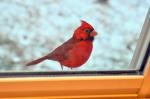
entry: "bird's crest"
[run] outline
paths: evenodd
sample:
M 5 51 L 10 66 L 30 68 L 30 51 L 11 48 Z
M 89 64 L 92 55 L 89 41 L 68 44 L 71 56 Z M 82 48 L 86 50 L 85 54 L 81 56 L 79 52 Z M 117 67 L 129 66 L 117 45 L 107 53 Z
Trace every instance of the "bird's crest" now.
M 81 20 L 81 26 L 92 29 L 94 29 L 90 24 L 83 20 Z

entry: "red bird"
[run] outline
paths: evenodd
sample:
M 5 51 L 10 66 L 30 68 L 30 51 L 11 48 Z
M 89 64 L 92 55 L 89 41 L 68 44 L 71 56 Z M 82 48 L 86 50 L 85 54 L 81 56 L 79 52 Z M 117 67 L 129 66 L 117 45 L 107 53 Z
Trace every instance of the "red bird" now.
M 38 59 L 32 61 L 26 64 L 26 66 L 34 65 L 39 63 L 45 60 L 52 60 L 57 61 L 60 63 L 62 70 L 64 65 L 65 66 L 70 68 L 74 68 L 79 67 L 86 62 L 89 58 L 89 57 L 91 54 L 93 47 L 93 42 L 94 38 L 97 34 L 92 26 L 86 22 L 82 20 L 81 21 L 81 26 L 77 28 L 74 32 L 73 36 L 69 40 L 65 42 L 60 46 L 57 48 L 52 52 Z

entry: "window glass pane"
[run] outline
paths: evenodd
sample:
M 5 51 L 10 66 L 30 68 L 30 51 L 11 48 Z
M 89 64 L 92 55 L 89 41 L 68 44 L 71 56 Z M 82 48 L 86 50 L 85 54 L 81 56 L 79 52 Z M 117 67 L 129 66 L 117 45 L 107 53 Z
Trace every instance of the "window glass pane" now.
M 68 64 L 72 65 L 71 69 L 63 65 L 63 71 L 81 70 L 98 70 L 102 71 L 107 70 L 122 70 L 137 69 L 136 66 L 132 66 L 130 65 L 141 31 L 150 4 L 150 0 L 99 0 L 36 0 L 38 1 L 30 0 L 0 0 L 0 13 L 1 11 L 0 20 L 0 72 L 15 71 L 62 71 L 61 65 L 56 61 L 52 61 L 57 59 L 62 61 L 63 59 L 67 60 L 69 57 L 68 63 L 63 61 L 62 64 Z M 60 49 L 57 54 L 53 56 L 52 60 L 48 60 L 44 61 L 39 64 L 31 66 L 25 66 L 25 64 L 33 60 L 41 57 L 51 52 L 56 48 L 72 37 L 75 29 L 81 25 L 81 21 L 79 20 L 84 20 L 93 26 L 95 30 L 98 34 L 94 38 L 93 45 L 93 49 L 89 59 L 85 59 L 89 56 L 83 55 L 83 53 L 90 53 L 90 47 L 86 47 L 86 51 L 83 46 L 91 46 L 90 43 L 83 43 L 86 42 L 93 42 L 90 40 L 83 40 L 88 35 L 84 35 L 87 31 L 82 30 L 83 34 L 78 38 L 79 42 L 84 42 L 75 48 L 81 50 L 76 50 L 71 53 L 71 57 L 67 56 L 70 51 L 70 44 L 68 48 Z M 75 63 L 71 63 L 70 61 L 74 57 Z M 94 35 L 93 31 L 89 29 L 89 33 Z M 71 47 L 76 45 L 71 42 Z M 82 57 L 78 57 L 79 52 Z M 73 68 L 74 64 L 76 65 L 76 68 Z M 84 63 L 82 66 L 81 63 Z

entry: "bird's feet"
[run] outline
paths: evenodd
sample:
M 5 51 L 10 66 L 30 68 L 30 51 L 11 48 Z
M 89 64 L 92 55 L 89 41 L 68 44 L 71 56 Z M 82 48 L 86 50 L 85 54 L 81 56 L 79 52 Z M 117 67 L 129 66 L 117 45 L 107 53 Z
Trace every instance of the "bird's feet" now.
M 62 71 L 63 70 L 63 66 L 64 65 L 60 64 L 61 66 Z

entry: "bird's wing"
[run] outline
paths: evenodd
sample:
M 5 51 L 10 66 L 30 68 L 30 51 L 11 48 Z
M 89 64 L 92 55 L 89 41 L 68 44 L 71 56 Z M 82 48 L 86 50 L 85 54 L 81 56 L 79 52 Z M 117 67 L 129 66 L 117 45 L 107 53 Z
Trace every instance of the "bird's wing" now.
M 75 42 L 75 40 L 71 38 L 72 39 L 70 39 L 64 43 L 60 46 L 55 49 L 52 53 L 48 54 L 49 58 L 48 59 L 59 61 L 61 61 L 67 59 L 67 54 L 73 47 L 74 49 L 74 47 L 77 42 L 76 40 Z

